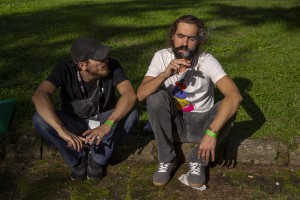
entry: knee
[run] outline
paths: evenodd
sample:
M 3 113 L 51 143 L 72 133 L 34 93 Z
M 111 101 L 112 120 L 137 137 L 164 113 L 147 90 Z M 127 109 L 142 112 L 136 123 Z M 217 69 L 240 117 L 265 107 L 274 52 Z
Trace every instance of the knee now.
M 133 109 L 135 110 L 132 110 L 128 117 L 129 120 L 135 123 L 138 121 L 138 113 L 137 109 Z
M 138 122 L 138 113 L 137 109 L 135 109 L 131 111 L 128 116 L 126 120 L 125 126 L 132 127 Z
M 151 109 L 151 110 L 155 109 L 159 109 L 166 103 L 170 102 L 170 98 L 171 99 L 168 93 L 164 90 L 160 90 L 155 93 L 154 93 L 148 97 L 146 103 L 147 101 L 147 109 Z
M 33 123 L 35 127 L 38 126 L 43 123 L 44 120 L 43 120 L 37 112 L 35 112 L 32 118 Z
M 39 133 L 43 132 L 43 130 L 48 129 L 46 128 L 51 126 L 43 120 L 45 119 L 43 119 L 36 111 L 32 118 L 33 124 L 35 128 Z

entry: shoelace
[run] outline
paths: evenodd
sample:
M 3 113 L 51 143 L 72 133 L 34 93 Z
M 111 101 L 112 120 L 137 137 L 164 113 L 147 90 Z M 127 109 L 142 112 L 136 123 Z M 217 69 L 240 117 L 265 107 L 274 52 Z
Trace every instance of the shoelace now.
M 194 163 L 190 162 L 190 164 L 191 168 L 189 172 L 192 174 L 199 175 L 201 174 L 201 164 L 196 162 Z
M 170 163 L 165 163 L 167 164 L 161 163 L 160 163 L 158 172 L 167 172 L 168 169 L 170 165 Z

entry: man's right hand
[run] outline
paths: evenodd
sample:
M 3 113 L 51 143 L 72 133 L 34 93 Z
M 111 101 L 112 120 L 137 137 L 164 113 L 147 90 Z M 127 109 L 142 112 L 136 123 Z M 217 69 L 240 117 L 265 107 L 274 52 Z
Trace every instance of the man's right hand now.
M 170 77 L 180 72 L 180 67 L 189 68 L 191 65 L 191 61 L 189 61 L 185 59 L 175 59 L 171 61 L 167 67 L 164 72 L 162 72 L 156 77 L 149 76 L 145 76 L 141 84 L 138 89 L 137 94 L 139 101 L 143 101 L 144 100 L 149 96 L 158 90 L 163 82 Z
M 77 151 L 80 151 L 83 147 L 83 141 L 85 141 L 85 139 L 74 134 L 68 131 L 63 125 L 63 124 L 58 117 L 53 106 L 51 101 L 51 97 L 57 89 L 55 85 L 49 81 L 45 81 L 41 83 L 41 84 L 33 95 L 32 100 L 39 115 L 52 127 L 56 130 L 58 134 L 63 140 L 67 142 L 69 148 L 71 148 Z
M 180 72 L 180 68 L 183 66 L 187 68 L 189 68 L 191 65 L 191 61 L 184 59 L 173 59 L 169 64 L 165 71 L 162 74 L 167 78 L 168 78 L 174 75 L 175 74 Z
M 61 130 L 63 131 L 58 131 L 59 136 L 65 141 L 66 141 L 68 145 L 67 146 L 67 147 L 75 150 L 79 152 L 83 147 L 83 141 L 84 143 L 86 139 L 83 137 L 78 136 L 72 133 L 67 130 Z

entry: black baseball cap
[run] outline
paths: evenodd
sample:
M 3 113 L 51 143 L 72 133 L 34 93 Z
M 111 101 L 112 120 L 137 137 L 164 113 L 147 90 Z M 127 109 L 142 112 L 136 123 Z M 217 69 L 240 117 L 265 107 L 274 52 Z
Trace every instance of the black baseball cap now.
M 86 61 L 89 59 L 100 61 L 107 57 L 109 51 L 111 47 L 99 44 L 95 39 L 91 38 L 84 37 L 80 37 L 74 42 L 71 48 L 71 57 L 75 63 Z

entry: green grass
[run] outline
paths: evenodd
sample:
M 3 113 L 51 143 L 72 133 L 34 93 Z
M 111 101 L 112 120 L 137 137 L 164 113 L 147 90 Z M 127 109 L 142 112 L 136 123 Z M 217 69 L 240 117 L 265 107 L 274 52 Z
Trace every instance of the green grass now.
M 236 132 L 244 137 L 263 137 L 279 139 L 289 145 L 293 144 L 294 138 L 299 135 L 300 102 L 299 97 L 300 88 L 299 83 L 300 21 L 300 2 L 295 0 L 279 1 L 238 0 L 216 1 L 199 1 L 143 0 L 136 1 L 114 0 L 85 1 L 79 0 L 0 0 L 0 98 L 17 98 L 17 104 L 11 126 L 12 132 L 18 135 L 32 133 L 31 117 L 35 111 L 30 98 L 40 82 L 44 80 L 57 62 L 61 59 L 69 56 L 69 49 L 72 43 L 77 37 L 82 35 L 94 37 L 98 40 L 113 47 L 110 55 L 118 59 L 131 80 L 135 88 L 140 84 L 155 51 L 164 48 L 168 25 L 178 17 L 185 14 L 192 14 L 204 20 L 208 30 L 208 42 L 203 47 L 216 57 L 241 90 L 244 100 L 237 116 Z M 147 119 L 143 103 L 139 103 L 142 122 Z
M 286 199 L 299 199 L 300 191 L 300 184 L 299 171 L 295 171 L 286 167 L 270 166 L 240 165 L 234 168 L 228 168 L 220 167 L 210 168 L 209 182 L 207 191 L 200 192 L 192 189 L 184 185 L 177 180 L 179 176 L 187 171 L 187 166 L 183 165 L 177 170 L 174 176 L 166 186 L 162 187 L 155 186 L 152 182 L 152 176 L 156 168 L 156 161 L 138 161 L 128 160 L 109 167 L 107 175 L 100 181 L 87 180 L 83 181 L 71 181 L 69 175 L 68 169 L 61 158 L 44 161 L 40 160 L 33 163 L 29 162 L 27 166 L 8 166 L 6 170 L 11 170 L 10 173 L 0 173 L 0 195 L 3 199 L 42 200 L 62 199 L 79 200 L 92 199 L 126 199 L 130 200 L 139 199 L 147 200 L 158 199 L 174 200 L 185 199 L 271 199 L 281 200 Z M 4 168 L 0 169 L 6 171 Z

